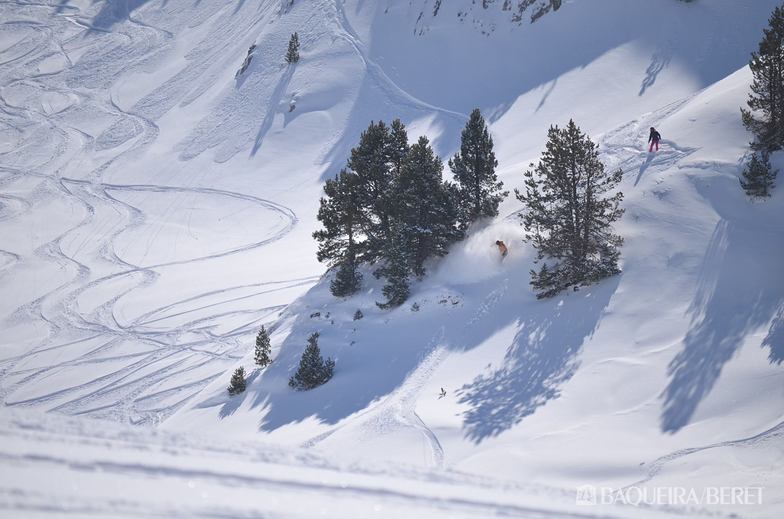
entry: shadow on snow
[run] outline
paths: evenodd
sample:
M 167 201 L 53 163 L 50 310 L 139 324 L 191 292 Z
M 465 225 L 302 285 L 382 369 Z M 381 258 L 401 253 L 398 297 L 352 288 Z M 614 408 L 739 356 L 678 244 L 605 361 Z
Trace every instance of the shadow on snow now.
M 464 420 L 464 433 L 467 438 L 477 443 L 508 430 L 548 401 L 558 397 L 560 386 L 572 377 L 579 365 L 578 356 L 583 344 L 597 329 L 603 314 L 619 283 L 619 277 L 613 277 L 596 286 L 586 288 L 567 297 L 557 297 L 526 308 L 526 315 L 520 322 L 517 334 L 506 352 L 503 365 L 493 373 L 481 375 L 460 390 L 460 403 L 470 405 Z
M 704 256 L 695 296 L 690 306 L 691 326 L 683 342 L 683 348 L 667 367 L 670 380 L 663 394 L 664 400 L 660 426 L 664 432 L 675 433 L 689 423 L 700 402 L 709 393 L 719 377 L 724 366 L 734 355 L 749 335 L 773 322 L 762 346 L 770 348 L 769 359 L 771 363 L 780 363 L 784 357 L 782 314 L 784 310 L 784 275 L 780 263 L 784 249 L 784 239 L 775 225 L 777 219 L 764 214 L 777 209 L 769 204 L 750 204 L 743 200 L 743 193 L 733 181 L 725 180 L 726 185 L 700 188 L 704 196 L 713 198 L 714 207 L 722 217 L 715 228 Z M 765 221 L 774 223 L 766 228 Z

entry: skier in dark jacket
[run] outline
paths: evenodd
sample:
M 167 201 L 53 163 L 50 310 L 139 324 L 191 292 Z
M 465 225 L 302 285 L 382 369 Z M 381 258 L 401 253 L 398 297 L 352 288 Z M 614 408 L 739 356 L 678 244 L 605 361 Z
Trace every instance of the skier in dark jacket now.
M 650 127 L 650 133 L 648 142 L 650 143 L 649 152 L 653 152 L 654 143 L 657 151 L 659 150 L 659 143 L 661 139 L 661 136 L 658 131 L 656 131 L 654 127 Z

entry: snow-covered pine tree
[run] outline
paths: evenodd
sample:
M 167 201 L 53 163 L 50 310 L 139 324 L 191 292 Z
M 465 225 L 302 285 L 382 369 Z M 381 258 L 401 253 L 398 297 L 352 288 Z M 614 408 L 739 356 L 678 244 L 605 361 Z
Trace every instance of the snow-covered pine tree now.
M 331 267 L 337 267 L 336 275 L 330 286 L 332 294 L 338 297 L 344 297 L 355 293 L 361 286 L 361 275 L 357 270 L 360 245 L 357 240 L 360 233 L 363 214 L 362 202 L 359 191 L 359 177 L 343 169 L 334 179 L 327 180 L 324 189 L 326 197 L 321 198 L 317 218 L 323 224 L 323 229 L 314 232 L 313 236 L 319 243 L 317 257 L 320 262 L 325 262 Z
M 416 144 L 412 145 L 404 162 L 399 176 L 393 188 L 394 194 L 393 216 L 401 226 L 402 238 L 409 254 L 411 271 L 419 277 L 425 275 L 424 262 L 429 258 L 435 256 L 445 256 L 450 245 L 461 238 L 462 234 L 457 227 L 457 215 L 449 185 L 443 181 L 443 163 L 433 150 L 426 136 L 421 136 Z
M 750 160 L 744 169 L 742 174 L 741 185 L 745 192 L 750 196 L 761 198 L 770 196 L 774 183 L 775 177 L 775 173 L 772 169 L 767 156 L 766 152 L 759 152 L 753 154 Z
M 598 156 L 597 146 L 570 120 L 566 128 L 551 127 L 548 132 L 548 142 L 538 164 L 525 172 L 525 192 L 515 190 L 517 197 L 526 207 L 521 217 L 527 240 L 537 249 L 538 259 L 551 260 L 552 264 L 544 263 L 539 272 L 531 271 L 531 283 L 539 298 L 551 296 L 568 287 L 593 282 L 618 273 L 619 248 L 624 240 L 613 233 L 611 224 L 622 216 L 623 210 L 619 206 L 623 196 L 621 192 L 611 194 L 622 179 L 622 170 L 608 174 Z
M 232 395 L 238 394 L 244 392 L 246 388 L 245 373 L 244 367 L 238 367 L 234 372 L 231 378 L 230 383 L 227 389 L 229 394 Z
M 300 58 L 299 51 L 300 46 L 299 42 L 298 33 L 294 32 L 291 36 L 288 46 L 287 52 L 285 58 L 287 63 L 292 64 L 298 62 Z
M 325 383 L 333 377 L 335 363 L 331 358 L 323 359 L 318 344 L 319 332 L 313 332 L 307 340 L 308 344 L 301 357 L 298 370 L 289 380 L 289 386 L 297 390 L 310 390 Z
M 392 238 L 385 246 L 383 265 L 377 270 L 377 276 L 385 278 L 387 283 L 382 290 L 383 295 L 388 299 L 385 303 L 376 303 L 382 309 L 397 307 L 408 298 L 410 292 L 409 279 L 412 254 L 408 246 L 402 223 L 394 222 L 391 229 Z
M 775 8 L 769 20 L 769 27 L 764 30 L 764 36 L 759 45 L 758 51 L 753 53 L 749 64 L 753 77 L 750 94 L 747 102 L 749 110 L 741 109 L 743 123 L 754 135 L 753 149 L 767 153 L 784 147 L 784 5 Z
M 255 364 L 263 368 L 271 363 L 271 347 L 269 335 L 264 326 L 262 326 L 256 337 L 254 357 Z
M 480 218 L 497 216 L 499 203 L 509 194 L 503 188 L 503 183 L 497 179 L 495 171 L 497 163 L 493 150 L 493 142 L 479 108 L 473 110 L 461 135 L 461 148 L 448 163 L 457 184 L 457 204 L 461 229 L 465 229 L 473 222 Z

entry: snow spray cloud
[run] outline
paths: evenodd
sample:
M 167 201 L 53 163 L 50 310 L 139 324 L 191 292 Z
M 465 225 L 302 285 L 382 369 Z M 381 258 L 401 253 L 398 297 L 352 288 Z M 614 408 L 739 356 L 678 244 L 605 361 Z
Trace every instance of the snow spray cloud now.
M 480 282 L 494 277 L 506 270 L 529 258 L 532 254 L 532 249 L 522 243 L 523 233 L 521 226 L 517 222 L 511 221 L 500 221 L 481 227 L 475 227 L 471 229 L 467 239 L 452 246 L 448 255 L 439 262 L 433 272 L 432 279 L 433 283 L 450 284 L 470 284 Z M 503 240 L 509 249 L 509 255 L 502 261 L 496 241 Z

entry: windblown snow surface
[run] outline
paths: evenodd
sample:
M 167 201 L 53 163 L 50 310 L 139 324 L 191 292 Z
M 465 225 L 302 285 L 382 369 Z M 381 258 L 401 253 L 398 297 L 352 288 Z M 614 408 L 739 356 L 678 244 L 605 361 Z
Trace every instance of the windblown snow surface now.
M 629 517 L 690 516 L 781 517 L 784 512 L 784 201 L 780 187 L 767 202 L 749 201 L 737 183 L 750 138 L 739 121 L 752 78 L 747 66 L 775 0 L 568 0 L 530 24 L 496 1 L 288 0 L 45 0 L 0 2 L 0 395 L 0 515 L 7 517 Z M 622 274 L 590 287 L 538 302 L 527 285 L 534 251 L 522 242 L 514 196 L 503 202 L 500 218 L 480 225 L 445 258 L 433 262 L 405 305 L 389 312 L 376 308 L 381 286 L 368 272 L 362 294 L 341 301 L 329 295 L 311 236 L 323 182 L 339 170 L 370 120 L 402 118 L 412 139 L 426 133 L 444 160 L 458 149 L 461 129 L 472 107 L 480 107 L 491 125 L 501 177 L 509 189 L 522 186 L 522 171 L 540 155 L 548 126 L 574 120 L 597 142 L 607 167 L 623 169 Z M 575 499 L 585 486 L 642 492 L 681 489 L 704 496 L 711 489 L 758 489 L 761 502 L 651 502 L 580 506 Z M 311 392 L 293 392 L 286 385 L 310 334 L 316 330 L 323 353 L 336 359 L 335 378 Z M 274 363 L 262 373 L 252 367 L 253 337 L 262 323 L 272 330 Z M 229 399 L 225 389 L 232 369 L 242 364 L 250 372 L 247 392 Z M 289 36 L 299 32 L 302 60 L 288 67 L 283 59 Z M 648 155 L 645 141 L 651 125 L 664 137 L 661 151 Z M 500 238 L 511 247 L 502 264 L 493 245 Z M 246 71 L 235 78 L 252 43 L 257 45 Z

